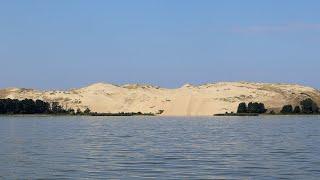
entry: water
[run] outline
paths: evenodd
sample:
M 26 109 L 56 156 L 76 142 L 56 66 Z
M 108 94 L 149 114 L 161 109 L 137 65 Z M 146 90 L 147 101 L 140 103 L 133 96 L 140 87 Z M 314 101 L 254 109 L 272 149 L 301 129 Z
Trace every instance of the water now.
M 320 116 L 277 116 L 255 117 L 215 117 L 197 118 L 157 117 L 63 117 L 29 116 L 25 117 L 19 116 L 14 117 L 0 116 L 0 179 L 132 179 L 150 178 L 165 179 L 277 179 L 281 178 L 298 179 L 316 179 L 320 177 Z

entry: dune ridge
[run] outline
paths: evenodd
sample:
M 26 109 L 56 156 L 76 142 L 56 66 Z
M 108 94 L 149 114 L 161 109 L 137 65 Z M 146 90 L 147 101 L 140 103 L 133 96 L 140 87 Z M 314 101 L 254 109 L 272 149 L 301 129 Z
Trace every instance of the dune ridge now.
M 50 102 L 56 101 L 67 108 L 81 109 L 90 108 L 93 112 L 106 113 L 129 112 L 156 113 L 163 111 L 161 115 L 172 116 L 205 116 L 227 112 L 236 111 L 237 107 L 240 102 L 261 102 L 265 104 L 266 108 L 270 110 L 279 111 L 283 105 L 289 104 L 298 105 L 300 101 L 307 98 L 311 98 L 320 105 L 320 91 L 311 87 L 294 84 L 236 82 L 220 82 L 218 83 L 210 83 L 197 86 L 187 84 L 179 88 L 174 89 L 162 88 L 157 86 L 136 84 L 116 85 L 104 83 L 96 83 L 82 88 L 63 91 L 41 91 L 33 89 L 17 88 L 8 88 L 0 90 L 0 98 L 24 99 L 26 98 L 35 99 L 39 99 Z

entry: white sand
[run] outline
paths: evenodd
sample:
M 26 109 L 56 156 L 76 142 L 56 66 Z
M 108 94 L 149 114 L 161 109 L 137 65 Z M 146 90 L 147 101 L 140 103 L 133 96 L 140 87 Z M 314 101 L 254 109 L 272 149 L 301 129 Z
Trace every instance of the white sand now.
M 240 102 L 261 102 L 265 104 L 266 108 L 278 111 L 283 105 L 288 104 L 296 105 L 302 100 L 308 97 L 312 97 L 320 106 L 320 92 L 313 88 L 298 85 L 288 84 L 273 84 L 259 83 L 237 82 L 220 82 L 222 83 L 208 84 L 197 86 L 193 86 L 188 84 L 178 89 L 168 89 L 145 85 L 139 85 L 135 84 L 131 85 L 118 86 L 109 84 L 97 83 L 83 88 L 66 91 L 40 91 L 29 89 L 23 89 L 13 88 L 0 90 L 0 98 L 13 98 L 22 99 L 26 98 L 39 99 L 47 101 L 57 101 L 65 107 L 70 107 L 75 109 L 79 108 L 83 109 L 87 107 L 96 112 L 131 112 L 156 113 L 160 110 L 164 110 L 162 115 L 179 116 L 203 116 L 227 112 L 236 111 L 237 107 Z

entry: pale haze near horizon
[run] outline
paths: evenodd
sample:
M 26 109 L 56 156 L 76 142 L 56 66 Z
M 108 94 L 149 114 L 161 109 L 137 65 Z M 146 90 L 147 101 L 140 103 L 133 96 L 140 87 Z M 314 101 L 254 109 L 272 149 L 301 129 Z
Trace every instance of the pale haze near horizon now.
M 320 88 L 319 72 L 320 42 L 320 1 L 313 0 L 307 1 L 290 0 L 278 1 L 274 0 L 264 1 L 187 1 L 178 0 L 154 1 L 31 1 L 0 1 L 0 63 L 1 67 L 0 76 L 0 88 L 11 87 L 20 87 L 44 89 L 65 89 L 84 86 L 98 82 L 102 82 L 118 84 L 135 83 L 151 84 L 169 88 L 178 87 L 186 83 L 198 84 L 223 81 L 243 81 L 295 83 Z

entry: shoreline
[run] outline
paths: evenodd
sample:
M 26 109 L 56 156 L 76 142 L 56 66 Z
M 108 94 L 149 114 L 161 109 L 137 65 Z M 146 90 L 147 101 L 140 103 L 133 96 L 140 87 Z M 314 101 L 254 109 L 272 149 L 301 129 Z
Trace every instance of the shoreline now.
M 274 117 L 281 116 L 320 116 L 320 114 L 270 114 L 250 115 L 227 115 L 221 114 L 209 115 L 189 116 L 182 116 L 162 115 L 79 115 L 59 114 L 55 114 L 57 115 L 51 114 L 0 114 L 0 117 L 60 117 L 64 116 L 73 117 L 162 117 L 166 118 L 170 117 L 177 118 L 198 118 L 217 117 L 251 117 L 276 116 Z
M 56 102 L 65 110 L 73 109 L 75 112 L 79 109 L 84 112 L 87 108 L 94 112 L 138 112 L 136 111 L 157 113 L 161 111 L 163 115 L 178 116 L 210 116 L 217 113 L 232 112 L 236 112 L 239 103 L 244 102 L 248 103 L 252 101 L 262 103 L 264 103 L 266 108 L 271 109 L 280 110 L 282 106 L 289 104 L 298 105 L 301 100 L 311 97 L 317 104 L 320 104 L 320 93 L 314 89 L 306 86 L 287 84 L 268 83 L 232 82 L 220 82 L 198 85 L 192 85 L 188 84 L 174 89 L 159 88 L 151 86 L 139 85 L 133 85 L 117 86 L 106 83 L 96 83 L 83 87 L 70 90 L 60 91 L 51 90 L 45 91 L 41 91 L 34 89 L 26 89 L 20 88 L 0 90 L 0 98 L 5 99 L 16 99 L 21 101 L 26 99 L 41 100 L 51 103 Z M 250 96 L 255 94 L 254 98 Z M 276 93 L 280 91 L 284 93 Z M 265 94 L 267 90 L 268 94 Z

